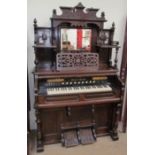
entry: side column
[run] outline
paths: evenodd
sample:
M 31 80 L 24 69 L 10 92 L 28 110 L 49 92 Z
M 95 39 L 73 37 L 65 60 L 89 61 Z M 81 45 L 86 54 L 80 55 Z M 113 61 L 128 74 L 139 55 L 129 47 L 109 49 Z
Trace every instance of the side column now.
M 37 108 L 35 108 L 36 110 L 36 116 L 37 130 L 37 152 L 41 152 L 44 151 L 43 144 L 43 138 L 42 134 L 41 125 L 40 112 Z
M 110 133 L 112 140 L 118 140 L 119 139 L 118 134 L 118 130 L 119 116 L 121 107 L 121 103 L 116 103 L 118 104 L 114 105 L 113 113 L 113 117 L 112 130 L 111 129 Z

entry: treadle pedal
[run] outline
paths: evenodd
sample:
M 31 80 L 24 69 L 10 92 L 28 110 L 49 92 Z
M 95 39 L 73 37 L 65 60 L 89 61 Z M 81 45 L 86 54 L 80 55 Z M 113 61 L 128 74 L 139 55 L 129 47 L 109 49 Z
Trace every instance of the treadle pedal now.
M 91 128 L 84 128 L 86 129 L 81 129 L 80 128 L 79 133 L 81 144 L 90 144 L 95 142 L 96 140 L 94 137 L 93 133 Z
M 69 147 L 75 146 L 79 144 L 76 130 L 72 130 L 70 131 L 66 131 L 63 133 L 64 137 L 64 146 Z

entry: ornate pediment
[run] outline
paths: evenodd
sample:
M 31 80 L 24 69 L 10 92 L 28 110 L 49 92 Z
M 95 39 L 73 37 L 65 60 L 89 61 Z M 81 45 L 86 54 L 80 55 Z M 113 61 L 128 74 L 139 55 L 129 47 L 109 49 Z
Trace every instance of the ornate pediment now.
M 60 7 L 60 8 L 62 12 L 62 14 L 61 15 L 57 15 L 57 14 L 56 10 L 53 10 L 53 15 L 52 19 L 60 20 L 58 19 L 65 20 L 71 20 L 76 21 L 74 20 L 85 21 L 101 22 L 106 22 L 105 15 L 104 17 L 104 12 L 101 13 L 101 17 L 97 17 L 96 15 L 99 9 L 93 8 L 86 8 L 86 10 L 82 3 L 78 3 L 75 7 L 63 7 L 65 6 Z

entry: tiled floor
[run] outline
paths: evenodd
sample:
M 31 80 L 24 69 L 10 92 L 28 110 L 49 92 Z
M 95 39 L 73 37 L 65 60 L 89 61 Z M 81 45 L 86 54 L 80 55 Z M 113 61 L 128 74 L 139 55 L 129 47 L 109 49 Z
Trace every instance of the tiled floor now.
M 31 148 L 31 154 L 29 155 L 127 155 L 127 134 L 125 133 L 119 133 L 119 137 L 120 137 L 118 141 L 112 141 L 110 137 L 111 136 L 107 136 L 99 138 L 96 140 L 98 141 L 93 144 L 85 145 L 80 145 L 75 147 L 67 148 L 61 146 L 61 144 L 46 145 L 44 148 L 44 152 L 40 153 L 37 153 L 36 150 L 35 146 L 35 142 L 32 143 Z

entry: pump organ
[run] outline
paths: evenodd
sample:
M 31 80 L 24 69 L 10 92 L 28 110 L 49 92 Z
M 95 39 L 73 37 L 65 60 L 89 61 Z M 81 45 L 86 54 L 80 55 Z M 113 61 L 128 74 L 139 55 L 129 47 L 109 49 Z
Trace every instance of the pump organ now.
M 123 97 L 124 85 L 118 76 L 117 60 L 117 56 L 119 48 L 119 43 L 113 40 L 115 27 L 114 23 L 110 29 L 105 29 L 104 24 L 106 21 L 104 13 L 102 12 L 100 17 L 95 17 L 98 9 L 88 8 L 84 11 L 85 7 L 80 3 L 74 7 L 59 7 L 62 11 L 62 15 L 57 15 L 56 10 L 53 10 L 53 15 L 51 19 L 51 27 L 38 27 L 36 18 L 34 21 L 34 31 L 35 39 L 34 43 L 35 59 L 34 80 L 35 86 L 34 90 L 35 98 L 35 102 L 37 130 L 37 151 L 43 151 L 44 144 L 49 144 L 61 142 L 63 146 L 69 147 L 81 144 L 88 144 L 96 141 L 97 137 L 105 135 L 110 135 L 113 140 L 118 140 L 118 135 L 117 130 L 119 115 Z M 115 57 L 112 61 L 112 52 L 115 52 Z

